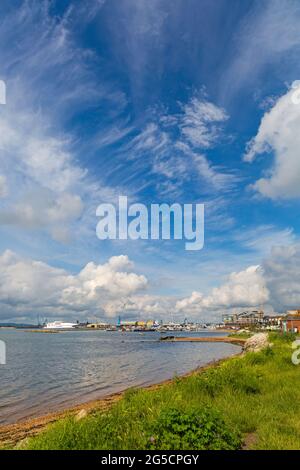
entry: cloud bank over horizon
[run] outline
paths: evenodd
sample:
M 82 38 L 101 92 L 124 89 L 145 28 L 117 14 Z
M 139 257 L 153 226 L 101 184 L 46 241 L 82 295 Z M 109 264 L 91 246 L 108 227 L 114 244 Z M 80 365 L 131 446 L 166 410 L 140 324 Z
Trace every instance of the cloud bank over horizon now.
M 173 318 L 181 319 L 187 316 L 195 321 L 217 321 L 222 313 L 238 309 L 267 307 L 269 311 L 280 312 L 297 307 L 300 302 L 300 271 L 299 267 L 300 253 L 300 245 L 291 245 L 288 250 L 285 246 L 273 248 L 268 258 L 264 260 L 261 266 L 251 266 L 239 272 L 230 273 L 224 283 L 213 288 L 207 295 L 195 290 L 189 297 L 181 298 L 148 294 L 149 281 L 144 274 L 134 272 L 134 263 L 125 255 L 112 257 L 104 264 L 89 263 L 77 274 L 72 275 L 62 269 L 54 268 L 43 262 L 23 258 L 8 250 L 0 256 L 0 321 L 23 321 L 26 317 L 34 321 L 37 315 L 46 318 L 68 318 L 73 320 L 106 319 L 114 322 L 118 315 L 125 315 L 125 317 L 163 319 L 169 320 Z

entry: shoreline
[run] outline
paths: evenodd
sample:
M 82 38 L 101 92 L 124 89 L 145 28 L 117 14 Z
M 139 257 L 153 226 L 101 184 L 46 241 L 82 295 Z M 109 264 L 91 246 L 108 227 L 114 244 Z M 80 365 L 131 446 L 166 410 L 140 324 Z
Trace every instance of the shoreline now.
M 212 342 L 217 343 L 221 342 L 224 343 L 228 343 L 230 344 L 244 346 L 246 339 L 242 338 L 232 337 L 198 337 L 172 336 L 168 336 L 160 339 L 162 340 L 159 341 L 170 342 L 200 342 L 205 343 L 203 342 L 210 343 Z
M 82 410 L 84 410 L 89 414 L 99 411 L 105 411 L 122 399 L 125 393 L 132 388 L 154 391 L 166 385 L 174 383 L 175 378 L 167 379 L 160 382 L 144 386 L 136 387 L 129 387 L 120 392 L 113 393 L 98 399 L 91 400 L 62 410 L 49 413 L 39 416 L 18 421 L 16 423 L 0 425 L 0 447 L 15 446 L 20 442 L 27 438 L 35 436 L 44 430 L 47 426 L 56 422 L 64 418 L 74 416 Z M 241 356 L 242 350 L 234 354 L 218 360 L 214 360 L 209 362 L 205 365 L 196 368 L 190 371 L 180 375 L 180 378 L 185 378 L 202 372 L 213 367 L 216 367 L 233 357 Z M 241 346 L 241 344 L 233 343 L 237 346 Z

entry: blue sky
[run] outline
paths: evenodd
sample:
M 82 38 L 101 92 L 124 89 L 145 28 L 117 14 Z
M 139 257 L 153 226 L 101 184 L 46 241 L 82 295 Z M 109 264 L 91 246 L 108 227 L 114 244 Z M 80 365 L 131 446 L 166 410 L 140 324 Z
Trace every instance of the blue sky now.
M 292 83 L 299 78 L 300 35 L 299 30 L 300 6 L 298 1 L 176 0 L 2 1 L 0 7 L 0 78 L 7 84 L 7 104 L 0 107 L 0 298 L 2 319 L 21 321 L 41 316 L 76 319 L 114 318 L 120 314 L 125 317 L 215 319 L 229 310 L 261 306 L 271 312 L 300 306 L 298 258 L 300 171 L 298 151 L 300 106 L 294 103 Z M 204 203 L 206 213 L 205 248 L 198 252 L 187 252 L 180 241 L 99 241 L 96 236 L 96 207 L 102 202 L 115 202 L 119 195 L 127 195 L 132 202 Z

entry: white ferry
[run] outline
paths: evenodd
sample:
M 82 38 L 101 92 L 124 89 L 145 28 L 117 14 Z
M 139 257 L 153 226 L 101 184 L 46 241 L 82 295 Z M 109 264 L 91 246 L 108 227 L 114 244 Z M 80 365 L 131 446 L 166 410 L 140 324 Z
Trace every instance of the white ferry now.
M 58 321 L 53 321 L 55 322 L 50 322 L 45 324 L 43 328 L 46 329 L 52 329 L 50 330 L 59 329 L 71 329 L 78 325 L 75 323 L 66 322 Z

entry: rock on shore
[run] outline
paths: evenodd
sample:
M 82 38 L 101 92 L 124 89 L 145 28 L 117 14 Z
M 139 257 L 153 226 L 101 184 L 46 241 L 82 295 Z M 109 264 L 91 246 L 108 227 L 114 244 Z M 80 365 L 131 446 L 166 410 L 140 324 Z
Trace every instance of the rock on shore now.
M 268 334 L 266 333 L 257 333 L 247 340 L 244 345 L 244 351 L 247 352 L 257 352 L 268 347 L 270 345 L 268 339 Z

